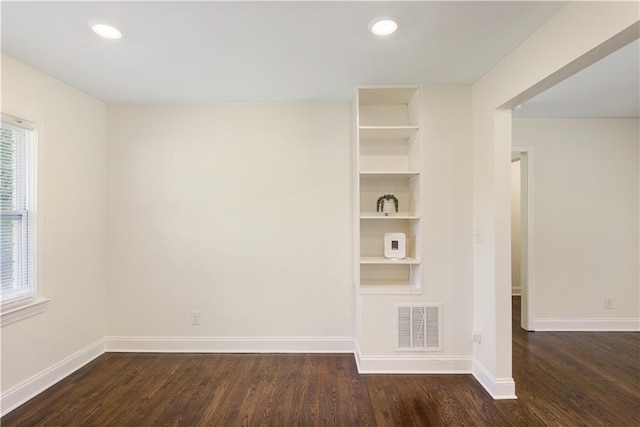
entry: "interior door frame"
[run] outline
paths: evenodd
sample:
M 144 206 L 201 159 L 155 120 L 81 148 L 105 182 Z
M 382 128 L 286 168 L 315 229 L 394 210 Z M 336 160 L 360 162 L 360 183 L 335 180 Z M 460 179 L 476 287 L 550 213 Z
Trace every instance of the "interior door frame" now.
M 533 147 L 524 147 L 512 146 L 512 159 L 520 159 L 521 195 L 521 223 L 520 227 L 521 281 L 521 328 L 528 331 L 534 331 L 534 291 L 535 287 L 532 279 L 533 261 L 533 241 L 534 237 L 533 232 Z

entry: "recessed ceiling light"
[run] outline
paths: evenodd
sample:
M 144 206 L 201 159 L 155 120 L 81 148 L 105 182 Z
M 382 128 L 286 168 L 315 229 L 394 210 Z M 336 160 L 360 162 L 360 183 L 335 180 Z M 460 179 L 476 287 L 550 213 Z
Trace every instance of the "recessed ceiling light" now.
M 112 39 L 119 39 L 122 37 L 122 33 L 116 28 L 106 24 L 92 24 L 91 27 L 92 30 L 99 35 L 105 38 Z
M 380 36 L 385 36 L 393 33 L 397 30 L 398 26 L 397 22 L 391 18 L 375 18 L 369 25 L 369 30 L 374 34 Z

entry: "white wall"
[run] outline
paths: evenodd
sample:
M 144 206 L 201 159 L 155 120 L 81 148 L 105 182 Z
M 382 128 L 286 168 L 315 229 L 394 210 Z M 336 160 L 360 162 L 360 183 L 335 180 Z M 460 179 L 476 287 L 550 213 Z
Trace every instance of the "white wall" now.
M 4 408 L 34 390 L 33 378 L 94 343 L 99 348 L 105 333 L 104 299 L 105 294 L 106 166 L 105 123 L 105 105 L 47 76 L 3 55 L 2 60 L 2 111 L 35 122 L 38 128 L 39 160 L 38 175 L 38 238 L 37 285 L 51 301 L 46 312 L 2 327 L 2 393 Z M 38 380 L 47 382 L 52 376 L 46 376 Z
M 298 338 L 327 340 L 325 350 L 332 350 L 329 338 L 352 339 L 354 332 L 351 257 L 351 109 L 349 104 L 305 104 L 247 104 L 204 106 L 145 106 L 108 108 L 108 164 L 109 192 L 108 223 L 108 334 L 114 348 L 141 347 L 140 336 L 152 339 L 156 348 L 174 344 L 170 337 L 205 337 L 210 340 L 229 339 L 245 340 L 259 337 L 254 349 L 276 349 L 270 338 Z M 190 325 L 190 312 L 201 312 L 201 326 Z M 184 343 L 175 345 L 198 350 L 200 344 Z M 123 345 L 121 338 L 133 339 Z
M 473 85 L 474 161 L 474 228 L 483 238 L 474 244 L 473 270 L 474 290 L 474 327 L 482 336 L 482 342 L 474 348 L 474 374 L 495 398 L 511 398 L 515 397 L 515 385 L 512 379 L 511 367 L 510 228 L 510 184 L 511 118 L 510 110 L 499 110 L 512 108 L 612 52 L 638 37 L 639 6 L 637 2 L 570 2 L 536 32 Z
M 443 302 L 443 335 L 444 354 L 470 356 L 472 351 L 469 337 L 473 329 L 472 318 L 472 240 L 473 166 L 471 96 L 471 86 L 424 86 L 424 140 L 422 212 L 423 250 L 422 254 L 424 302 Z
M 472 168 L 472 147 L 471 86 L 423 86 L 422 181 L 421 195 L 422 207 L 422 279 L 423 295 L 362 295 L 363 307 L 362 318 L 364 337 L 361 344 L 361 365 L 368 371 L 426 371 L 433 372 L 456 371 L 469 372 L 472 349 L 469 338 L 472 332 Z M 425 353 L 396 351 L 395 304 L 442 303 L 442 351 Z M 405 358 L 416 359 L 409 362 Z
M 520 160 L 516 160 L 511 162 L 511 273 L 512 295 L 520 295 L 521 291 L 521 238 L 520 234 L 521 220 L 521 173 Z
M 639 131 L 640 121 L 636 119 L 515 119 L 513 123 L 513 145 L 532 147 L 535 162 L 531 171 L 533 183 L 533 253 L 535 260 L 531 273 L 532 277 L 534 322 L 540 326 L 540 321 L 569 320 L 625 319 L 640 318 L 638 265 L 639 169 L 638 161 L 640 138 Z M 605 310 L 604 297 L 614 298 L 614 310 Z
M 353 299 L 351 281 L 350 117 L 348 104 L 304 104 L 199 106 L 115 107 L 108 109 L 108 151 L 105 162 L 104 105 L 11 60 L 3 58 L 3 110 L 44 124 L 45 233 L 42 275 L 52 305 L 47 312 L 2 329 L 3 392 L 104 336 L 103 307 L 105 210 L 107 217 L 108 336 L 132 338 L 137 346 L 141 337 L 186 337 L 239 338 L 261 337 L 346 338 L 353 337 Z M 432 92 L 449 116 L 442 122 L 455 147 L 448 147 L 448 137 L 434 145 L 433 170 L 434 200 L 447 202 L 425 216 L 425 260 L 430 256 L 442 264 L 425 265 L 425 298 L 445 301 L 445 322 L 460 321 L 455 331 L 447 328 L 445 346 L 452 355 L 470 349 L 460 341 L 473 312 L 473 331 L 483 335 L 474 352 L 474 373 L 495 397 L 512 397 L 509 272 L 509 154 L 511 147 L 510 113 L 494 110 L 522 101 L 584 66 L 620 43 L 619 35 L 639 20 L 637 3 L 570 3 L 536 33 L 473 86 L 473 162 L 464 140 L 468 127 L 466 111 L 460 113 L 465 124 L 457 131 L 450 106 L 464 107 L 464 93 Z M 469 209 L 481 238 L 473 246 L 473 304 L 469 296 L 471 226 L 468 217 Z M 463 155 L 462 175 L 448 174 L 436 164 L 441 157 L 457 167 L 456 155 Z M 190 326 L 189 312 L 196 310 L 202 313 L 202 325 Z M 473 206 L 466 194 L 473 169 Z M 109 184 L 108 205 L 105 209 L 105 163 Z M 442 227 L 429 230 L 428 220 Z M 462 193 L 446 197 L 447 190 Z

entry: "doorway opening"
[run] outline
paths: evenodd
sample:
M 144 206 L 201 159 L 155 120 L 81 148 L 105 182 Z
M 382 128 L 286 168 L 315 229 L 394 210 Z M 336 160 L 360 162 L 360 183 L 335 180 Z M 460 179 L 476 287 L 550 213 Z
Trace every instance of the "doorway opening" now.
M 520 317 L 521 321 L 520 327 L 528 331 L 533 331 L 532 294 L 532 285 L 529 275 L 531 260 L 531 235 L 530 231 L 531 215 L 531 196 L 530 185 L 531 156 L 530 149 L 513 149 L 511 157 L 511 260 L 512 297 L 520 296 L 520 304 L 521 310 Z

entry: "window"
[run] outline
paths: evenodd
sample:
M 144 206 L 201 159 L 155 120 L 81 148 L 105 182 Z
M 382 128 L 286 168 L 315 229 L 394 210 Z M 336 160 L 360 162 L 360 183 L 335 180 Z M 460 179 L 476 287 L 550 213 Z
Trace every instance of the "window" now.
M 35 203 L 34 166 L 35 133 L 33 127 L 27 122 L 3 114 L 0 127 L 0 288 L 0 301 L 3 306 L 31 302 L 36 293 L 34 268 L 35 222 L 34 207 Z

